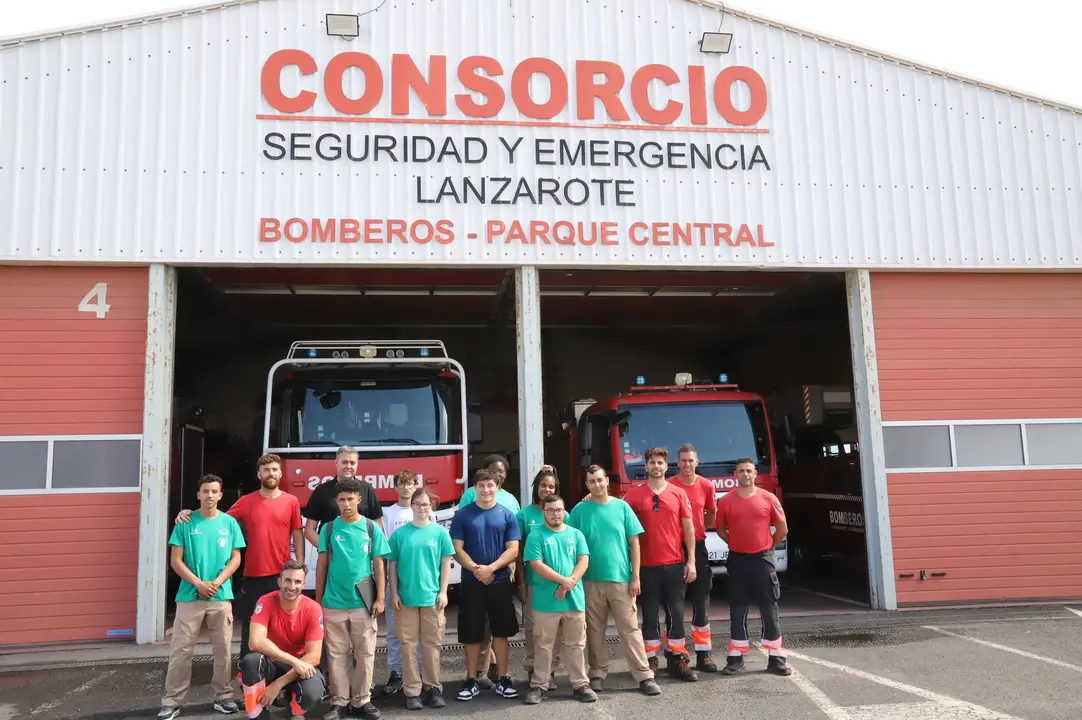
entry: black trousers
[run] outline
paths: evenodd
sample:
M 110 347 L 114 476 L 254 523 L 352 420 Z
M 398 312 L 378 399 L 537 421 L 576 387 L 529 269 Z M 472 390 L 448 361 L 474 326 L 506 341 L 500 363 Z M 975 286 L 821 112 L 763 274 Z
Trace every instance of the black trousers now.
M 658 611 L 663 607 L 670 625 L 669 632 L 670 642 L 685 637 L 684 619 L 685 585 L 683 577 L 683 563 L 665 565 L 642 567 L 640 571 L 641 593 L 639 600 L 643 615 L 642 632 L 648 655 L 656 655 L 661 635 Z
M 251 652 L 239 661 L 239 667 L 242 684 L 251 687 L 262 681 L 270 684 L 293 669 L 287 664 L 271 660 L 257 652 Z M 311 710 L 322 700 L 326 686 L 326 677 L 318 671 L 312 678 L 296 680 L 285 687 L 284 694 L 288 699 L 295 714 L 304 714 Z M 271 718 L 269 709 L 265 708 L 260 718 Z
M 244 577 L 241 586 L 241 590 L 234 602 L 234 623 L 241 624 L 241 636 L 239 656 L 242 660 L 251 651 L 249 645 L 250 621 L 260 597 L 267 594 L 278 590 L 277 575 L 272 576 L 252 577 Z
M 696 541 L 695 553 L 696 557 L 696 580 L 686 587 L 685 601 L 692 604 L 693 616 L 692 622 L 694 627 L 707 627 L 709 623 L 709 613 L 710 593 L 712 589 L 712 574 L 705 540 Z M 669 636 L 673 636 L 671 616 L 666 611 L 666 630 Z
M 778 601 L 780 597 L 780 587 L 777 577 L 774 551 L 770 550 L 759 554 L 729 553 L 727 561 L 730 615 L 731 619 L 731 638 L 735 641 L 749 641 L 747 620 L 750 603 L 754 603 L 758 606 L 762 620 L 762 637 L 765 642 L 779 640 L 781 636 L 778 608 Z

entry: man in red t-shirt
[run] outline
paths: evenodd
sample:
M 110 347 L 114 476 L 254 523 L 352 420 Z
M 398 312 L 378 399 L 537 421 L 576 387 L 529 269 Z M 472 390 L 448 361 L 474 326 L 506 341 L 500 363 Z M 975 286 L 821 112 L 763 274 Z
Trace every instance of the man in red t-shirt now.
M 239 662 L 246 712 L 250 718 L 270 718 L 270 709 L 284 690 L 288 693 L 293 715 L 302 717 L 323 699 L 327 681 L 318 668 L 321 658 L 324 633 L 322 608 L 315 601 L 303 595 L 306 569 L 301 562 L 289 561 L 282 568 L 277 579 L 279 590 L 258 598 L 251 620 L 251 652 Z
M 260 489 L 240 497 L 226 513 L 238 521 L 245 535 L 246 549 L 241 590 L 234 603 L 234 620 L 242 625 L 240 649 L 241 659 L 249 653 L 249 621 L 259 598 L 278 589 L 278 580 L 281 569 L 294 555 L 302 564 L 304 557 L 304 543 L 299 501 L 293 495 L 283 492 L 279 487 L 282 476 L 280 456 L 266 453 L 257 460 L 257 473 L 260 483 Z M 186 509 L 178 514 L 176 522 L 188 522 L 191 511 Z
M 738 487 L 724 496 L 717 504 L 717 532 L 730 548 L 727 563 L 731 628 L 731 638 L 727 661 L 723 674 L 734 675 L 744 667 L 744 655 L 750 649 L 747 625 L 749 605 L 753 601 L 758 605 L 762 621 L 762 645 L 768 652 L 768 672 L 783 675 L 791 675 L 782 645 L 778 608 L 780 589 L 777 577 L 774 550 L 787 533 L 786 518 L 776 495 L 755 486 L 757 468 L 753 458 L 741 458 L 736 462 L 735 473 Z
M 664 448 L 651 448 L 645 452 L 647 483 L 631 488 L 624 498 L 636 514 L 644 529 L 640 539 L 641 565 L 640 573 L 641 591 L 640 600 L 643 616 L 642 632 L 651 670 L 657 670 L 661 642 L 658 612 L 662 606 L 672 623 L 665 651 L 668 662 L 667 670 L 671 676 L 690 682 L 697 681 L 697 674 L 690 668 L 684 630 L 684 603 L 686 584 L 694 582 L 697 572 L 694 558 L 695 538 L 691 507 L 686 494 L 677 484 L 670 483 L 664 478 L 668 467 L 668 451 Z
M 706 543 L 706 527 L 715 527 L 716 501 L 712 483 L 697 474 L 698 456 L 693 444 L 688 443 L 678 448 L 678 464 L 680 471 L 675 483 L 687 495 L 691 508 L 695 540 L 695 552 L 696 580 L 687 586 L 686 600 L 692 604 L 692 638 L 697 658 L 696 669 L 710 673 L 718 672 L 712 656 L 712 647 L 709 614 L 710 593 L 712 586 L 712 575 Z M 666 636 L 672 633 L 671 618 L 666 616 Z

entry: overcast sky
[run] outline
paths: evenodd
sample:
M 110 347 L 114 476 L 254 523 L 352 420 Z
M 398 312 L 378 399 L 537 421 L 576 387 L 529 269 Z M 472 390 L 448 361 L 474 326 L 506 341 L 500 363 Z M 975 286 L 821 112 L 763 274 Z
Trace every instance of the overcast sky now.
M 1013 89 L 1054 99 L 1082 108 L 1082 88 L 1077 33 L 1082 24 L 1082 3 L 1075 0 L 1029 0 L 1023 3 L 990 2 L 986 0 L 907 0 L 898 3 L 885 0 L 739 0 L 727 4 L 788 24 Z M 0 37 L 24 34 L 183 7 L 206 5 L 206 0 L 0 0 Z M 358 7 L 370 7 L 370 0 L 357 0 Z

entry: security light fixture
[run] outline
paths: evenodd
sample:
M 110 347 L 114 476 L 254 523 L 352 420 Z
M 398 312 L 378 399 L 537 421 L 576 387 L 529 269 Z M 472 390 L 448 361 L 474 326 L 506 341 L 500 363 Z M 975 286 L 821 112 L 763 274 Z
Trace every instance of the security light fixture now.
M 359 16 L 351 14 L 326 14 L 326 30 L 328 35 L 339 37 L 346 39 L 356 39 L 359 35 Z
M 726 54 L 730 52 L 733 36 L 731 33 L 712 32 L 704 32 L 700 44 L 700 50 L 702 53 L 719 54 Z

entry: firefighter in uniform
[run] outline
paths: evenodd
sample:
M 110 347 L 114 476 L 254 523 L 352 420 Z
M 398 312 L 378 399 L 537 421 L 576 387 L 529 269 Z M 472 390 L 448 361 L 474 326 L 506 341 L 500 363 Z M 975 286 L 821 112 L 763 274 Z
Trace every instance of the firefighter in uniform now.
M 731 626 L 731 637 L 726 666 L 721 672 L 726 675 L 734 675 L 744 668 L 744 655 L 750 649 L 747 622 L 749 604 L 757 603 L 762 620 L 762 647 L 768 651 L 768 672 L 784 676 L 791 674 L 783 648 L 778 609 L 780 591 L 776 571 L 774 549 L 787 534 L 786 520 L 779 501 L 775 495 L 756 486 L 757 469 L 753 458 L 740 458 L 736 464 L 735 471 L 738 487 L 724 496 L 717 504 L 717 533 L 730 546 L 727 564 Z

